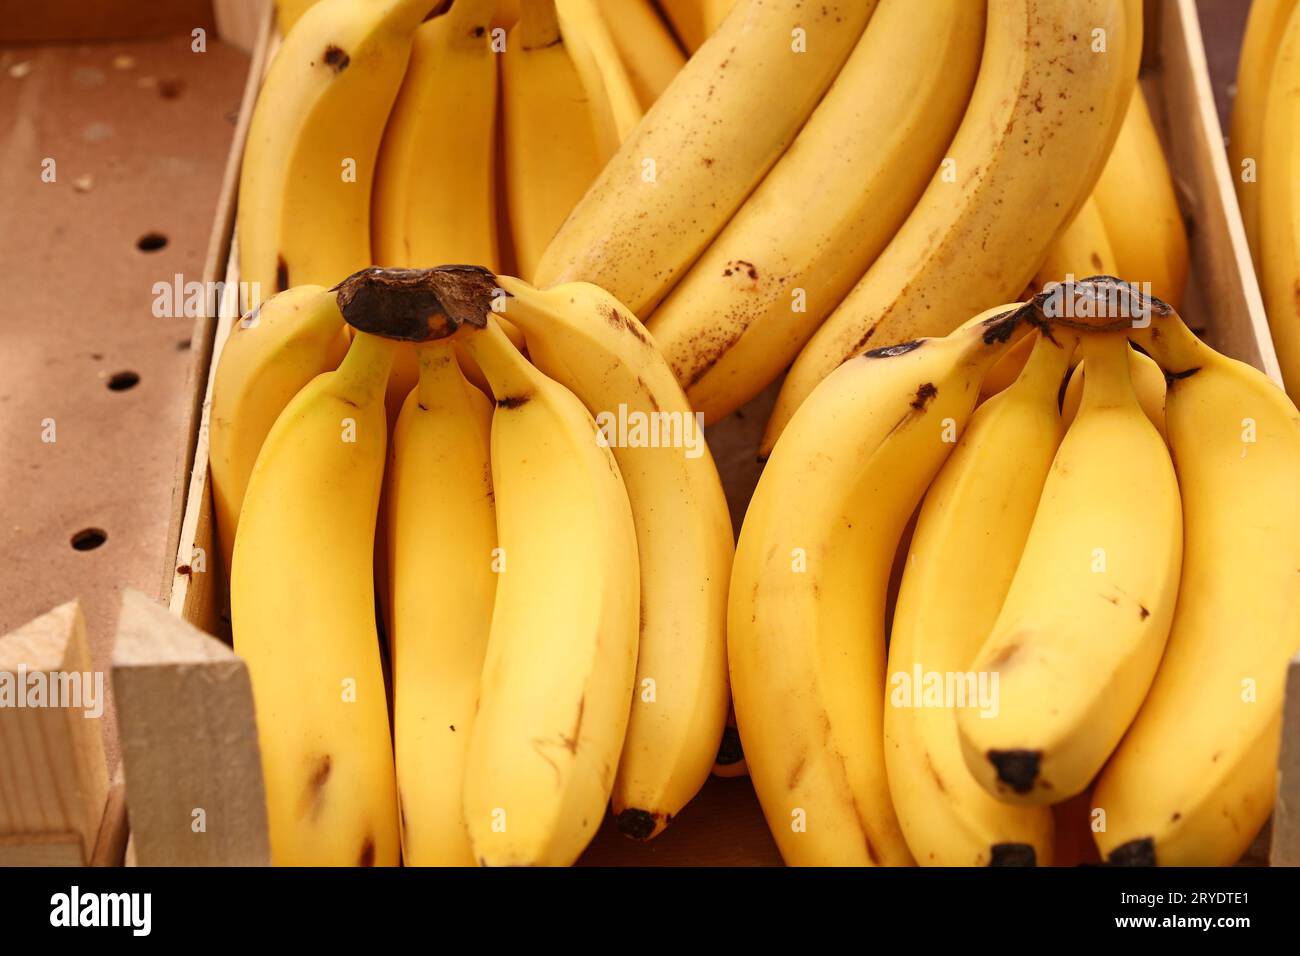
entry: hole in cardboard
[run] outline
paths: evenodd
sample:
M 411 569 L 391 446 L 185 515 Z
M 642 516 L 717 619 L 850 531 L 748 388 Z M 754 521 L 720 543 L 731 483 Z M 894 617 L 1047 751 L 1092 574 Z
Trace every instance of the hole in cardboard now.
M 132 371 L 122 371 L 113 374 L 108 380 L 107 384 L 109 389 L 115 391 L 124 391 L 132 388 L 139 383 L 140 379 L 139 374 Z
M 86 528 L 74 534 L 70 541 L 72 547 L 79 551 L 88 551 L 96 549 L 105 543 L 107 539 L 107 534 L 103 529 L 95 528 Z

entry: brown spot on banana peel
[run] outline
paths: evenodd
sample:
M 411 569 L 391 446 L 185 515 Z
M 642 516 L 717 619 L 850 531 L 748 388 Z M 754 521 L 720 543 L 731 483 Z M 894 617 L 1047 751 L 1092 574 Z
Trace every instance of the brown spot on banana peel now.
M 521 395 L 509 396 L 496 400 L 496 407 L 509 410 L 519 408 L 528 402 L 532 398 L 532 393 Z
M 358 861 L 358 865 L 362 867 L 373 867 L 375 863 L 376 849 L 373 837 L 367 836 L 363 842 Z
M 334 73 L 338 74 L 344 71 L 350 65 L 350 57 L 343 49 L 333 44 L 331 44 L 326 47 L 322 58 L 325 65 L 331 68 Z
M 308 784 L 304 797 L 305 811 L 314 819 L 318 813 L 324 801 L 324 793 L 331 774 L 332 766 L 332 759 L 328 753 L 319 758 L 308 780 Z
M 918 387 L 915 396 L 910 404 L 912 408 L 918 411 L 923 411 L 938 393 L 937 387 L 932 383 L 927 382 Z
M 289 273 L 288 266 L 283 256 L 277 256 L 276 281 L 276 291 L 281 292 L 285 291 L 290 287 L 289 282 Z
M 613 306 L 607 306 L 604 310 L 606 320 L 614 327 L 630 334 L 648 348 L 652 344 L 643 327 L 632 317 Z
M 387 269 L 372 267 L 354 273 L 335 287 L 340 310 L 346 322 L 356 330 L 400 341 L 426 342 L 447 338 L 466 325 L 484 329 L 495 297 L 508 294 L 499 288 L 495 275 L 483 267 L 468 265 L 448 265 L 429 269 Z
M 991 750 L 985 755 L 996 771 L 998 780 L 1008 786 L 1018 794 L 1026 794 L 1031 792 L 1037 782 L 1041 764 L 1041 752 L 1032 750 Z
M 574 728 L 570 736 L 560 735 L 560 738 L 563 745 L 572 755 L 577 753 L 579 740 L 585 709 L 585 693 L 580 699 Z

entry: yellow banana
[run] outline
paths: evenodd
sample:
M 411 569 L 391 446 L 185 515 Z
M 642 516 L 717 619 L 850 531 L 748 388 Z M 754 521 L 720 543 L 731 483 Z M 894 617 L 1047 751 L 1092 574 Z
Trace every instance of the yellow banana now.
M 420 383 L 405 401 L 394 435 L 387 484 L 387 543 L 392 579 L 390 630 L 393 652 L 394 743 L 405 865 L 469 866 L 475 863 L 462 813 L 464 766 L 476 708 L 496 586 L 492 562 L 497 542 L 489 457 L 492 404 L 461 373 L 452 343 L 443 341 L 420 348 Z
M 1020 293 L 1040 265 L 1057 233 L 1071 220 L 1094 186 L 1117 134 L 1136 79 L 1142 43 L 1141 0 L 989 0 L 988 23 L 980 71 L 966 114 L 943 165 L 892 242 L 804 348 L 785 379 L 761 447 L 765 455 L 797 407 L 823 377 L 849 357 L 867 348 L 950 331 L 967 315 Z
M 830 375 L 800 411 L 767 464 L 747 511 L 737 547 L 729 598 L 728 649 L 734 707 L 748 769 L 770 829 L 786 862 L 792 865 L 906 865 L 911 859 L 892 806 L 884 766 L 882 722 L 885 691 L 885 601 L 890 572 L 903 528 L 952 447 L 951 441 L 974 409 L 979 378 L 1003 351 L 1026 307 L 1012 310 L 979 317 L 947 338 L 921 340 L 865 353 Z
M 235 651 L 247 662 L 252 683 L 265 782 L 272 857 L 277 865 L 397 865 L 400 855 L 398 817 L 387 703 L 376 628 L 372 570 L 375 526 L 388 437 L 382 400 L 394 343 L 358 333 L 339 369 L 316 377 L 288 404 L 265 440 L 248 485 L 234 554 L 231 605 Z
M 504 174 L 511 237 L 518 270 L 526 277 L 532 276 L 548 242 L 597 175 L 603 163 L 596 105 L 589 102 L 590 93 L 562 37 L 554 0 L 521 0 L 521 17 L 509 33 L 501 62 Z
M 693 405 L 711 424 L 750 400 L 779 375 L 895 234 L 941 161 L 970 96 L 984 39 L 984 0 L 882 0 L 851 56 L 793 145 L 657 309 L 648 324 Z
M 1178 308 L 1188 274 L 1188 240 L 1172 177 L 1141 86 L 1133 90 L 1121 129 L 1093 193 L 1117 260 L 1116 269 L 1098 268 L 1082 274 L 1110 274 L 1131 283 L 1150 283 L 1150 292 Z
M 1300 13 L 1293 13 L 1276 55 L 1264 126 L 1259 185 L 1259 237 L 1261 289 L 1284 383 L 1291 394 L 1300 394 L 1300 298 L 1296 297 L 1300 282 Z
M 337 368 L 348 348 L 348 335 L 334 295 L 319 286 L 299 286 L 271 298 L 234 324 L 217 360 L 209 425 L 210 458 L 217 537 L 228 582 L 236 530 L 250 474 L 267 434 L 291 399 L 317 375 Z
M 994 627 L 969 668 L 997 680 L 997 713 L 990 718 L 969 709 L 958 711 L 957 722 L 966 763 L 980 784 L 999 799 L 1026 804 L 1058 803 L 1080 792 L 1091 782 L 1126 730 L 1150 685 L 1169 631 L 1178 585 L 1182 543 L 1179 491 L 1167 448 L 1140 408 L 1130 381 L 1127 339 L 1123 332 L 1085 334 L 1081 347 L 1088 370 L 1081 407 L 1054 459 L 1019 564 Z
M 572 281 L 588 281 L 606 289 L 640 317 L 644 318 L 717 234 L 784 151 L 830 85 L 860 35 L 877 0 L 829 0 L 809 6 L 801 0 L 740 0 L 709 43 L 687 64 L 608 163 L 550 242 L 532 277 L 541 288 Z
M 601 0 L 555 0 L 561 36 L 574 61 L 595 113 L 601 154 L 603 158 L 611 157 L 643 117 L 643 109 L 612 33 L 598 4 Z
M 612 799 L 619 830 L 638 840 L 659 834 L 704 784 L 717 753 L 729 701 L 726 658 L 727 595 L 734 541 L 726 499 L 702 430 L 662 356 L 638 320 L 605 291 L 579 282 L 540 292 L 517 280 L 501 277 L 498 284 L 509 296 L 504 313 L 525 333 L 530 357 L 540 370 L 576 394 L 601 426 L 627 487 L 639 547 L 641 620 L 636 690 Z
M 660 4 L 671 22 L 678 37 L 688 52 L 693 54 L 718 28 L 738 0 L 660 0 Z
M 409 66 L 385 131 L 374 184 L 372 212 L 373 253 L 376 264 L 389 267 L 430 267 L 452 262 L 470 262 L 495 270 L 498 265 L 494 172 L 497 81 L 496 55 L 491 50 L 488 30 L 494 0 L 456 0 L 449 7 L 416 30 Z
M 1054 242 L 1035 276 L 1033 285 L 1036 291 L 1041 291 L 1048 283 L 1080 280 L 1087 276 L 1102 275 L 1118 275 L 1115 253 L 1098 203 L 1094 194 L 1086 199 L 1074 217 Z
M 1160 433 L 1162 438 L 1166 436 L 1164 404 L 1166 393 L 1166 381 L 1163 371 L 1151 358 L 1135 350 L 1129 350 L 1130 376 L 1139 403 L 1147 417 Z M 1075 368 L 1069 379 L 1062 401 L 1061 410 L 1062 419 L 1068 428 L 1075 418 L 1083 395 L 1084 368 L 1081 362 Z
M 311 6 L 315 4 L 318 0 L 275 0 L 277 24 L 282 35 L 287 35 L 293 26 Z
M 967 669 L 993 625 L 1017 567 L 1063 429 L 1056 400 L 1076 342 L 1058 331 L 1059 340 L 1038 334 L 1027 365 L 1015 383 L 979 407 L 926 494 L 906 564 L 891 633 L 884 718 L 885 760 L 893 803 L 910 850 L 921 865 L 1051 865 L 1053 852 L 1053 816 L 1046 808 L 1012 806 L 994 799 L 972 778 L 964 763 L 953 710 L 960 706 L 980 714 L 997 702 Z M 944 687 L 959 687 L 965 696 L 960 702 L 944 698 Z
M 658 98 L 685 64 L 685 58 L 675 39 L 651 0 L 600 0 L 601 12 L 624 64 L 642 110 L 648 110 Z
M 400 87 L 415 29 L 437 0 L 323 0 L 310 8 L 285 39 L 266 76 L 253 113 L 240 174 L 238 230 L 241 282 L 257 283 L 262 297 L 301 284 L 334 285 L 371 263 L 370 201 L 375 162 L 388 114 Z
M 475 857 L 485 865 L 567 865 L 575 861 L 600 826 L 611 791 L 628 720 L 636 670 L 638 627 L 638 565 L 636 533 L 626 491 L 612 453 L 598 443 L 594 420 L 572 393 L 531 367 L 493 320 L 485 330 L 466 338 L 466 347 L 491 383 L 496 400 L 490 441 L 501 565 L 477 712 L 465 767 L 464 812 Z
M 1284 393 L 1253 368 L 1213 352 L 1172 316 L 1135 335 L 1170 375 L 1166 409 L 1169 438 L 1182 491 L 1185 532 L 1182 583 L 1169 642 L 1154 683 L 1139 714 L 1099 780 L 1092 805 L 1104 813 L 1105 829 L 1095 834 L 1099 849 L 1112 862 L 1228 866 L 1240 859 L 1270 814 L 1275 794 L 1286 665 L 1300 645 L 1300 510 L 1295 493 L 1300 480 L 1300 414 Z
M 1228 149 L 1230 164 L 1247 240 L 1258 273 L 1263 260 L 1260 232 L 1260 171 L 1267 105 L 1273 82 L 1273 72 L 1277 52 L 1296 5 L 1296 0 L 1252 0 L 1239 58 L 1229 134 Z

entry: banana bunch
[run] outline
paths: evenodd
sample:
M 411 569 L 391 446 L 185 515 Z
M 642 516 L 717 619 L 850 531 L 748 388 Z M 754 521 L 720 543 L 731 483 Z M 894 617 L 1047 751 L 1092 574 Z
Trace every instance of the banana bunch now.
M 214 403 L 213 483 L 219 538 L 232 552 L 230 590 L 235 650 L 250 663 L 276 864 L 567 865 L 578 857 L 612 806 L 616 828 L 640 841 L 661 833 L 701 787 L 715 764 L 729 711 L 725 624 L 734 540 L 726 500 L 698 420 L 643 325 L 607 292 L 581 283 L 543 291 L 479 267 L 455 266 L 424 270 L 363 270 L 332 289 L 310 286 L 276 295 L 248 318 L 220 359 Z M 390 434 L 385 407 L 394 358 L 403 347 L 415 351 L 419 372 Z M 391 703 L 375 613 L 382 603 L 391 657 Z M 527 340 L 527 356 L 501 328 L 507 318 Z M 386 574 L 374 585 L 375 550 L 382 549 Z M 486 385 L 486 395 L 462 369 L 467 364 Z
M 1111 863 L 1226 865 L 1238 859 L 1265 821 L 1272 805 L 1285 665 L 1300 644 L 1300 530 L 1293 490 L 1300 477 L 1300 411 L 1258 371 L 1217 354 L 1188 331 L 1172 308 L 1111 277 L 1094 277 L 981 313 L 950 334 L 866 351 L 834 371 L 799 408 L 768 461 L 742 526 L 731 584 L 728 647 L 735 712 L 747 766 L 771 830 L 787 864 L 815 865 L 1050 865 L 1059 834 L 1075 858 L 1082 800 L 1099 853 Z M 1013 348 L 1027 353 L 1015 380 L 981 399 L 981 382 Z M 905 556 L 896 599 L 889 600 L 895 552 Z

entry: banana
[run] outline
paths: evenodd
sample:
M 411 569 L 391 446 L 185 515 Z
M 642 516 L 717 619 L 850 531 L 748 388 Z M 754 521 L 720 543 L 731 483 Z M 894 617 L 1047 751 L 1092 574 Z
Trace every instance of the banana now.
M 601 12 L 622 60 L 642 110 L 648 110 L 664 91 L 685 64 L 685 57 L 651 0 L 601 0 Z
M 603 287 L 643 319 L 724 226 L 789 145 L 839 71 L 875 7 L 877 0 L 829 0 L 809 6 L 801 0 L 740 0 L 710 41 L 683 69 L 604 168 L 550 242 L 531 277 L 540 288 L 581 280 Z M 529 276 L 524 259 L 519 266 Z
M 789 365 L 799 350 L 894 236 L 940 162 L 971 95 L 983 43 L 985 3 L 966 0 L 882 0 L 847 63 L 786 154 L 657 309 L 648 324 L 693 405 L 712 424 L 757 395 Z
M 1122 332 L 1085 334 L 1081 347 L 1088 370 L 1081 407 L 1054 459 L 1020 561 L 994 627 L 969 667 L 998 680 L 997 713 L 990 718 L 968 708 L 958 711 L 957 723 L 966 764 L 985 790 L 1004 801 L 1033 804 L 1058 803 L 1082 791 L 1097 774 L 1137 712 L 1154 675 L 1169 630 L 1178 586 L 1182 542 L 1179 491 L 1167 448 L 1140 408 L 1130 381 L 1127 339 Z
M 1065 282 L 1093 275 L 1118 275 L 1118 267 L 1109 234 L 1095 196 L 1090 194 L 1074 217 L 1054 242 L 1034 278 L 1034 291 L 1042 291 L 1050 282 Z
M 760 449 L 765 456 L 800 403 L 831 370 L 862 349 L 950 331 L 963 317 L 1020 293 L 1034 274 L 1058 232 L 1072 219 L 1096 182 L 1118 131 L 1135 82 L 1142 43 L 1141 0 L 989 0 L 988 21 L 980 71 L 965 117 L 949 149 L 947 159 L 894 239 L 804 348 L 785 379 Z
M 743 749 L 736 723 L 734 709 L 729 709 L 726 725 L 723 734 L 711 772 L 715 776 L 725 779 L 748 776 L 748 769 L 744 759 Z
M 1239 58 L 1229 132 L 1228 149 L 1231 170 L 1247 240 L 1258 273 L 1264 256 L 1260 235 L 1260 178 L 1266 112 L 1272 84 L 1276 56 L 1297 0 L 1253 0 L 1250 8 Z
M 508 30 L 518 22 L 519 14 L 520 0 L 497 0 L 496 9 L 492 21 L 493 28 L 499 27 Z
M 638 320 L 604 290 L 578 282 L 539 292 L 519 280 L 503 277 L 496 280 L 508 296 L 504 311 L 525 335 L 531 359 L 541 371 L 572 391 L 599 421 L 626 485 L 639 547 L 641 621 L 635 697 L 612 796 L 618 828 L 633 839 L 648 839 L 660 833 L 704 784 L 718 750 L 728 709 L 726 650 L 727 595 L 734 541 L 726 498 L 703 432 L 662 356 Z M 619 441 L 622 422 L 627 424 L 626 440 Z
M 214 378 L 209 430 L 211 478 L 217 537 L 227 581 L 230 575 L 236 530 L 249 479 L 259 452 L 276 419 L 297 393 L 319 374 L 336 369 L 348 348 L 346 328 L 334 295 L 321 286 L 300 286 L 275 296 L 235 323 L 220 353 Z
M 458 0 L 416 30 L 409 66 L 384 134 L 374 184 L 372 207 L 372 240 L 374 260 L 383 267 L 430 267 L 450 262 L 472 262 L 494 270 L 498 265 L 494 171 L 497 83 L 496 56 L 490 48 L 488 28 L 495 5 L 493 0 Z
M 287 35 L 293 26 L 311 6 L 315 4 L 318 0 L 275 0 L 276 16 L 276 21 L 282 36 Z
M 1147 417 L 1160 433 L 1162 438 L 1166 438 L 1165 413 L 1166 381 L 1163 371 L 1151 358 L 1136 350 L 1131 350 L 1129 355 L 1130 377 L 1139 403 Z M 1075 418 L 1083 396 L 1084 366 L 1081 362 L 1070 377 L 1061 404 L 1062 419 L 1068 428 Z
M 1274 802 L 1286 664 L 1300 646 L 1300 512 L 1295 493 L 1300 477 L 1300 414 L 1287 396 L 1256 369 L 1213 352 L 1173 316 L 1133 335 L 1165 369 L 1170 380 L 1166 408 L 1169 440 L 1183 494 L 1185 532 L 1182 583 L 1168 646 L 1145 704 L 1098 782 L 1092 805 L 1105 813 L 1105 830 L 1094 834 L 1101 853 L 1112 862 L 1226 866 L 1238 861 L 1268 817 Z
M 1116 142 L 1092 194 L 1104 222 L 1116 260 L 1116 269 L 1097 268 L 1086 274 L 1109 274 L 1134 283 L 1149 283 L 1151 293 L 1178 308 L 1189 271 L 1187 236 L 1172 177 L 1141 86 L 1134 89 Z
M 937 677 L 941 691 L 954 677 L 961 680 L 993 625 L 1013 577 L 1063 430 L 1056 400 L 1076 342 L 1058 333 L 1059 339 L 1033 334 L 1034 348 L 1017 382 L 975 410 L 968 427 L 926 494 L 907 559 L 890 638 L 884 724 L 884 752 L 890 792 L 910 851 L 922 865 L 1051 865 L 1053 852 L 1053 817 L 1047 808 L 1013 806 L 994 799 L 972 778 L 965 765 L 955 725 L 953 700 L 928 700 L 929 686 Z M 976 695 L 978 675 L 972 675 L 961 705 L 977 714 L 991 702 Z
M 636 673 L 639 586 L 636 529 L 619 469 L 610 451 L 599 444 L 594 420 L 573 394 L 529 365 L 493 320 L 484 331 L 468 336 L 465 345 L 492 385 L 496 400 L 491 433 L 491 460 L 501 558 L 505 563 L 498 582 L 480 694 L 465 767 L 464 814 L 475 857 L 485 865 L 567 865 L 573 863 L 599 828 L 608 802 L 625 733 Z
M 394 343 L 358 333 L 339 369 L 316 377 L 285 407 L 264 443 L 248 483 L 233 560 L 231 607 L 235 651 L 247 662 L 252 683 L 265 782 L 272 857 L 276 865 L 397 865 L 400 855 L 398 813 L 386 694 L 376 629 L 372 569 L 375 528 L 387 439 L 383 397 Z
M 256 284 L 263 294 L 311 283 L 332 286 L 371 263 L 370 202 L 375 162 L 389 112 L 401 84 L 415 29 L 437 0 L 322 0 L 307 11 L 285 39 L 268 72 L 254 109 L 240 173 L 238 231 L 241 281 Z
M 660 0 L 660 4 L 673 26 L 675 32 L 688 52 L 692 54 L 710 37 L 723 21 L 737 0 Z
M 497 543 L 489 455 L 492 403 L 461 374 L 453 344 L 443 341 L 420 348 L 420 384 L 406 400 L 394 434 L 387 488 L 387 541 L 392 579 L 392 624 L 395 763 L 401 817 L 403 858 L 406 865 L 467 866 L 475 864 L 462 813 L 463 772 L 478 696 L 496 585 L 491 559 Z
M 643 110 L 630 76 L 597 0 L 555 0 L 561 37 L 574 62 L 595 111 L 602 158 L 611 157 L 643 117 Z
M 950 442 L 973 411 L 979 378 L 1006 348 L 1012 331 L 1030 307 L 980 316 L 947 338 L 922 340 L 864 353 L 829 376 L 802 408 L 765 467 L 745 517 L 736 552 L 729 599 L 728 655 L 735 712 L 750 776 L 782 856 L 789 865 L 889 865 L 909 863 L 911 859 L 891 803 L 884 762 L 882 726 L 885 689 L 885 597 L 890 571 L 904 526 L 952 447 Z
M 509 32 L 501 62 L 504 174 L 511 238 L 519 272 L 531 278 L 548 242 L 602 168 L 604 160 L 597 123 L 598 105 L 588 102 L 592 92 L 583 86 L 583 78 L 562 38 L 554 0 L 521 0 L 521 18 Z
M 1293 394 L 1300 394 L 1300 308 L 1295 291 L 1300 287 L 1300 14 L 1293 14 L 1277 52 L 1265 119 L 1259 185 L 1259 236 L 1261 289 L 1285 387 Z

